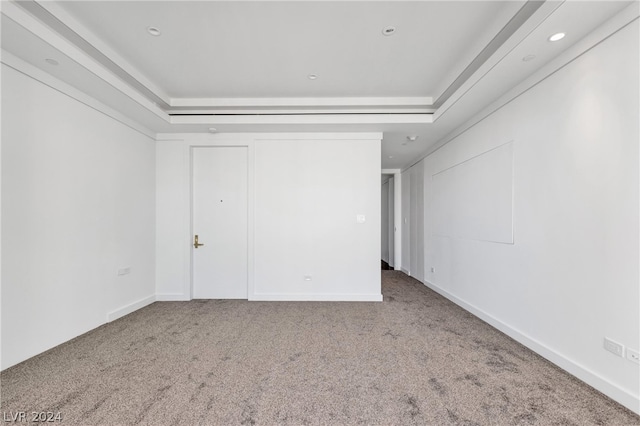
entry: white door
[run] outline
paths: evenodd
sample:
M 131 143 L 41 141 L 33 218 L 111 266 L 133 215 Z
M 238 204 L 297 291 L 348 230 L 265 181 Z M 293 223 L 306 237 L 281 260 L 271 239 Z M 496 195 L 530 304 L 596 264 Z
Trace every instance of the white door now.
M 248 274 L 247 233 L 248 222 L 247 185 L 248 161 L 246 147 L 194 147 L 193 151 L 192 164 L 192 182 L 193 186 L 192 203 L 192 221 L 193 299 L 248 299 L 247 281 Z M 195 247 L 195 238 L 197 234 L 199 246 Z

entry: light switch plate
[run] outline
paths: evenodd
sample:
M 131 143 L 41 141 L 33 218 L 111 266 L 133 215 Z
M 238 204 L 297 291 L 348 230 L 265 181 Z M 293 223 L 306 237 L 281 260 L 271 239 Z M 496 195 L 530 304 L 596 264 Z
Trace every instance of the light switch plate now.
M 365 215 L 359 214 L 356 217 L 356 222 L 360 224 L 362 224 L 366 222 L 366 218 Z

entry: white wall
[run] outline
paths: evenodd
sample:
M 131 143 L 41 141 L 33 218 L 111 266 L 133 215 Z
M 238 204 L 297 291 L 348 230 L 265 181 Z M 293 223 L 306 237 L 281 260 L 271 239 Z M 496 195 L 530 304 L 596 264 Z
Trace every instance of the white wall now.
M 401 178 L 401 260 L 399 269 L 408 274 L 411 275 L 410 266 L 410 248 L 411 244 L 410 237 L 411 233 L 410 224 L 410 203 L 411 199 L 410 188 L 410 170 L 402 171 Z
M 436 267 L 435 273 L 427 272 L 428 285 L 465 307 L 623 404 L 639 412 L 639 366 L 603 350 L 603 337 L 609 337 L 635 350 L 640 349 L 639 278 L 639 84 L 638 21 L 600 44 L 466 131 L 425 159 L 425 269 Z M 469 229 L 482 228 L 474 240 L 453 229 L 449 236 L 435 235 L 433 218 L 438 209 L 432 180 L 435 174 L 510 142 L 513 148 L 513 173 L 504 173 L 494 189 L 512 187 L 513 243 L 505 243 L 504 227 L 483 217 Z M 496 181 L 490 167 L 477 169 L 471 179 Z M 456 210 L 464 207 L 453 190 L 448 201 Z M 500 207 L 502 220 L 512 220 Z M 493 200 L 506 200 L 503 195 L 487 197 Z M 504 159 L 493 164 L 498 168 L 505 166 Z
M 418 280 L 424 282 L 424 174 L 424 162 L 420 161 L 409 168 L 402 173 L 402 214 L 403 218 L 402 225 L 402 270 Z
M 154 141 L 107 116 L 3 64 L 2 72 L 2 365 L 4 369 L 94 328 L 154 300 L 154 184 Z M 130 274 L 117 277 L 117 269 L 130 267 Z
M 387 220 L 388 225 L 387 228 L 388 260 L 388 264 L 393 268 L 395 264 L 395 193 L 395 180 L 392 176 L 388 181 L 388 186 L 387 203 L 388 207 Z
M 382 300 L 380 284 L 381 204 L 380 185 L 380 134 L 237 134 L 233 135 L 163 135 L 157 146 L 157 260 L 156 269 L 158 298 L 162 300 L 188 300 L 190 296 L 190 216 L 189 151 L 191 146 L 240 145 L 249 147 L 250 178 L 249 182 L 250 206 L 249 300 Z M 356 224 L 357 214 L 365 214 L 366 224 Z M 312 275 L 312 281 L 304 281 L 304 275 Z

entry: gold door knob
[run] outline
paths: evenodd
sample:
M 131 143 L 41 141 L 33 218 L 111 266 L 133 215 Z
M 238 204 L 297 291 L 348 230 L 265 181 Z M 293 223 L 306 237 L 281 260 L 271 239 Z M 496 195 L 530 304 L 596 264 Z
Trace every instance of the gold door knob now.
M 194 238 L 194 244 L 193 244 L 196 249 L 200 247 L 205 245 L 203 243 L 199 243 L 198 239 L 198 235 L 196 234 Z

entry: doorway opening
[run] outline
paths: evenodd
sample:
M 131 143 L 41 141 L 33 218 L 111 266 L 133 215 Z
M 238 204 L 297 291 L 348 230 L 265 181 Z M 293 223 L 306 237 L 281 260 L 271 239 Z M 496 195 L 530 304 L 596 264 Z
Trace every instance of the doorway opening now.
M 381 186 L 381 270 L 393 270 L 395 263 L 395 230 L 396 230 L 394 218 L 395 214 L 395 209 L 394 194 L 395 190 L 394 185 L 394 175 L 382 173 Z

